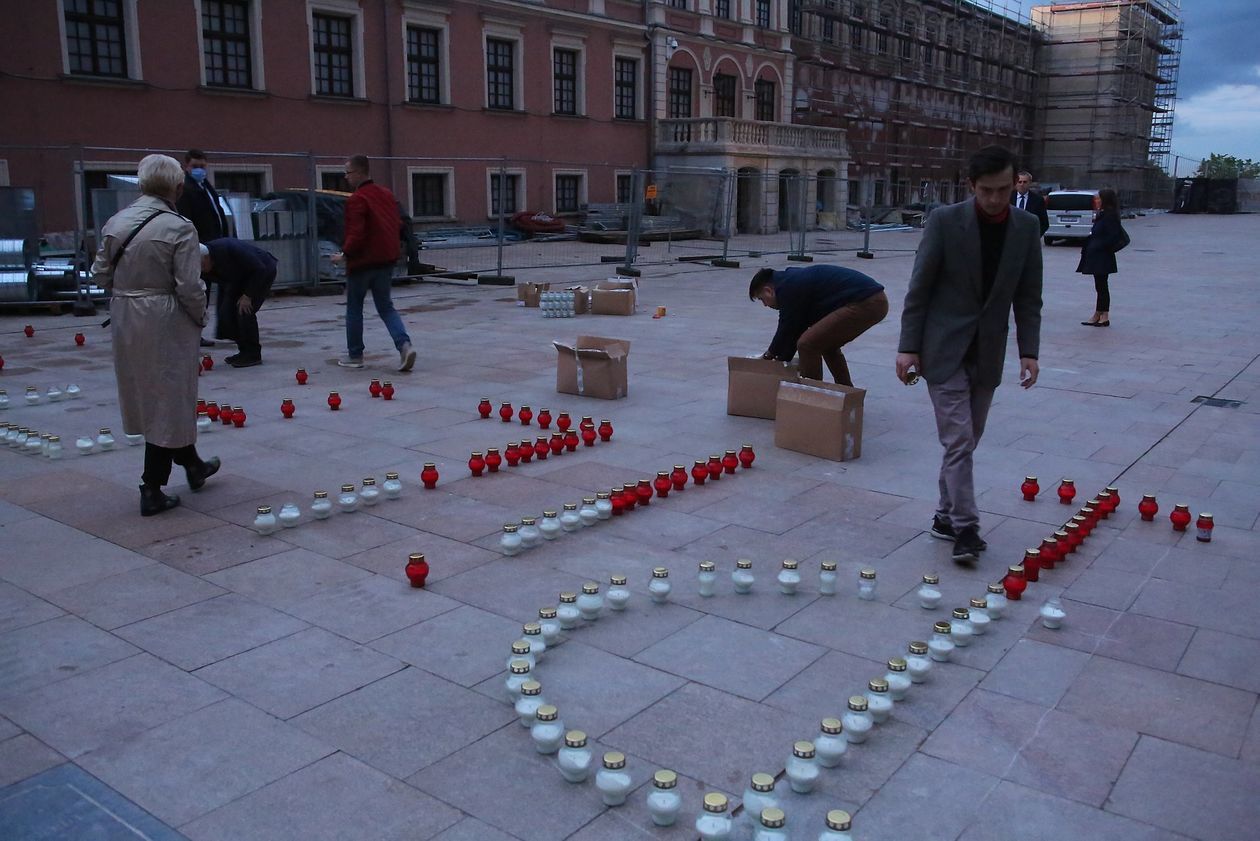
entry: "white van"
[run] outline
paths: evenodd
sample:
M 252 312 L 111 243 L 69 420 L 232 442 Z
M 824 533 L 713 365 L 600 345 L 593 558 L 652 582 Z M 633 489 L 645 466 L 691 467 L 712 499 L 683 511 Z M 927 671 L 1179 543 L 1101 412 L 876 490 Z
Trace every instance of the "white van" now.
M 1049 193 L 1045 201 L 1049 224 L 1043 239 L 1046 245 L 1051 245 L 1057 240 L 1082 240 L 1088 236 L 1100 207 L 1099 190 L 1057 190 Z

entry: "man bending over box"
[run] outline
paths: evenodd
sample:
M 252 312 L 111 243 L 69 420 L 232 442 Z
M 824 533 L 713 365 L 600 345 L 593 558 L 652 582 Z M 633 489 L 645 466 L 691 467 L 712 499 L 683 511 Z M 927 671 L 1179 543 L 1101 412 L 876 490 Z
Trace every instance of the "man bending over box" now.
M 853 384 L 842 348 L 886 317 L 889 305 L 883 286 L 865 274 L 844 267 L 822 264 L 803 268 L 791 268 L 779 271 L 764 267 L 753 276 L 749 289 L 750 300 L 758 300 L 779 313 L 778 329 L 763 358 L 787 362 L 799 353 L 799 372 L 802 377 L 821 380 L 824 360 L 836 383 L 849 386 Z

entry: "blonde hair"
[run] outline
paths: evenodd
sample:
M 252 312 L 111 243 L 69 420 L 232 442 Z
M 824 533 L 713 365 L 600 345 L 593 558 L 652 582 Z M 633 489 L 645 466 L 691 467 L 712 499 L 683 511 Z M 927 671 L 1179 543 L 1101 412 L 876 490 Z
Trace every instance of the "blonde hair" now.
M 141 191 L 146 194 L 162 197 L 168 197 L 184 179 L 184 173 L 178 161 L 172 157 L 162 154 L 152 154 L 146 156 L 140 161 L 137 172 Z

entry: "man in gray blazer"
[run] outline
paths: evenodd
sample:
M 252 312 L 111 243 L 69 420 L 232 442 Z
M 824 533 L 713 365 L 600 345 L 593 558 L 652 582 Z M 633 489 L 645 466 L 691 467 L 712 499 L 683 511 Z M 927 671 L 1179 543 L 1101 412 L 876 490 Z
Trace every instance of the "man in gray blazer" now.
M 940 500 L 930 532 L 933 536 L 954 541 L 953 560 L 962 563 L 974 562 L 987 545 L 979 536 L 979 518 L 972 476 L 972 455 L 982 435 L 993 395 L 1001 380 L 1011 311 L 1015 318 L 1022 387 L 1029 388 L 1037 381 L 1042 282 L 1042 261 L 1038 217 L 1009 204 L 1016 171 L 1015 157 L 1003 147 L 989 146 L 971 156 L 968 178 L 975 198 L 934 210 L 926 223 L 904 302 L 896 372 L 902 382 L 911 382 L 912 371 L 922 375 L 927 383 L 944 452 L 939 479 Z

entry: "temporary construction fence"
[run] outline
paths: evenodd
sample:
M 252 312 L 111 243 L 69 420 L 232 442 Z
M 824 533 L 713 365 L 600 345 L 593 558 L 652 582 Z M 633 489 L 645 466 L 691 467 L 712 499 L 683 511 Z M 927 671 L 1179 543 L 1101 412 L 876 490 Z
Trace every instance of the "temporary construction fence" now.
M 531 159 L 391 157 L 371 159 L 373 180 L 392 189 L 400 204 L 400 231 L 410 234 L 396 275 L 484 282 L 509 282 L 513 271 L 548 267 L 599 266 L 632 275 L 638 266 L 686 261 L 737 261 L 742 258 L 776 255 L 802 260 L 815 253 L 870 250 L 860 226 L 867 221 L 915 224 L 922 213 L 854 208 L 847 183 L 832 177 L 794 171 L 772 173 L 724 168 L 676 167 L 656 170 L 602 163 Z M 138 196 L 135 171 L 142 157 L 157 151 L 182 159 L 183 150 L 109 147 L 0 146 L 11 180 L 22 192 L 16 201 L 0 201 L 0 237 L 43 235 L 27 266 L 34 280 L 16 295 L 26 300 L 99 295 L 88 276 L 98 225 Z M 208 150 L 210 178 L 222 197 L 236 236 L 253 241 L 279 258 L 278 288 L 344 282 L 344 269 L 332 260 L 344 235 L 346 156 Z M 22 207 L 23 219 L 13 219 L 14 207 Z

